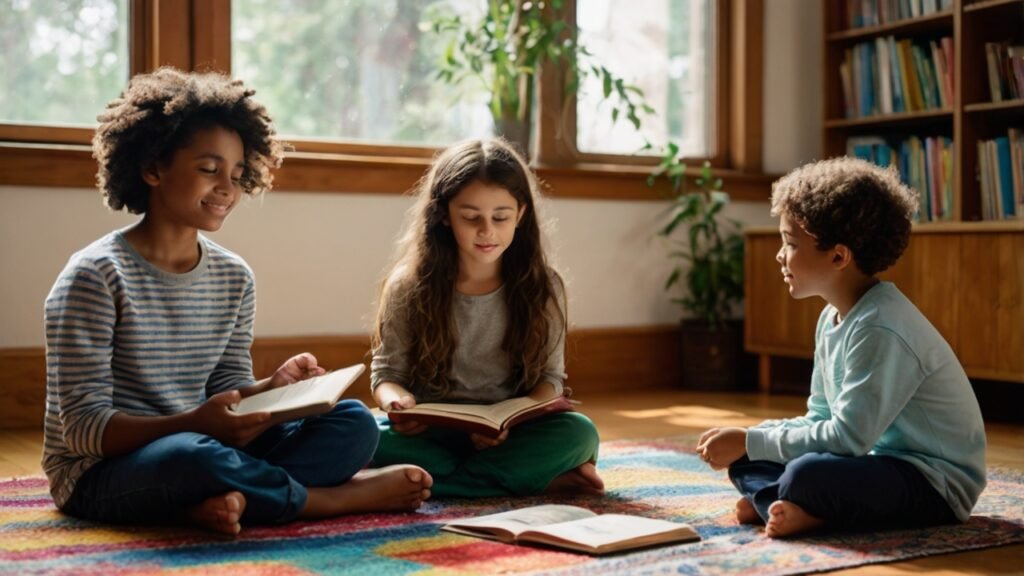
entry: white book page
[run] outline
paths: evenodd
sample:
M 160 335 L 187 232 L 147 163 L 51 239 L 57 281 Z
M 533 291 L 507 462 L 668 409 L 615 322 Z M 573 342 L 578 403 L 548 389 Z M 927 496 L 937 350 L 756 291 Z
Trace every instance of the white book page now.
M 311 405 L 327 403 L 333 404 L 364 370 L 364 366 L 360 364 L 257 394 L 243 399 L 232 407 L 234 412 L 241 415 L 258 412 L 281 412 Z
M 597 548 L 601 546 L 651 535 L 669 532 L 686 528 L 683 525 L 667 521 L 627 515 L 606 514 L 558 524 L 540 527 L 532 531 L 547 536 L 552 536 L 570 542 L 576 542 Z
M 596 516 L 589 510 L 575 506 L 559 505 L 542 505 L 474 518 L 453 521 L 448 524 L 457 527 L 476 528 L 481 527 L 502 528 L 516 535 L 533 528 Z

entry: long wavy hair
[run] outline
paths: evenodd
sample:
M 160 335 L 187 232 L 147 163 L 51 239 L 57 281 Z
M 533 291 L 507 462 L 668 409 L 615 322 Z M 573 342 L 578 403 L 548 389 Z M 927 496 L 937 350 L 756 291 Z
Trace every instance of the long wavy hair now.
M 458 248 L 451 227 L 445 224 L 451 200 L 468 185 L 476 181 L 506 189 L 525 210 L 517 226 L 513 241 L 502 255 L 501 270 L 508 321 L 501 348 L 507 353 L 512 383 L 517 393 L 525 393 L 537 385 L 546 364 L 559 340 L 551 335 L 555 326 L 566 329 L 567 319 L 563 304 L 564 286 L 560 277 L 548 265 L 542 244 L 542 236 L 536 210 L 537 181 L 520 154 L 505 139 L 469 140 L 452 146 L 441 153 L 416 188 L 417 200 L 413 207 L 409 224 L 399 246 L 395 262 L 382 284 L 372 343 L 375 351 L 379 349 L 384 331 L 393 318 L 412 328 L 408 337 L 409 390 L 417 397 L 445 397 L 453 387 L 450 378 L 453 354 L 458 344 L 452 310 L 454 288 L 459 268 Z

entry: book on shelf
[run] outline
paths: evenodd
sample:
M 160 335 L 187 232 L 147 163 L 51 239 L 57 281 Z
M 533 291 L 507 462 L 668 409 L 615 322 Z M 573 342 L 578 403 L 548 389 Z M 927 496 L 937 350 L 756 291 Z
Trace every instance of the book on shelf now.
M 953 173 L 953 143 L 950 138 L 938 136 L 924 138 L 913 136 L 897 141 L 890 141 L 880 136 L 858 136 L 848 138 L 846 142 L 846 154 L 884 167 L 895 166 L 899 172 L 901 181 L 918 192 L 920 196 L 920 208 L 917 217 L 920 222 L 949 220 L 952 216 L 954 178 Z
M 847 14 L 847 27 L 852 28 L 858 28 L 883 25 L 930 15 L 951 10 L 953 0 L 847 0 L 846 4 Z
M 240 415 L 262 412 L 270 412 L 272 416 L 271 420 L 276 423 L 322 414 L 331 410 L 349 387 L 365 369 L 364 364 L 355 365 L 249 396 L 232 405 L 231 410 Z
M 1024 98 L 1024 45 L 1012 46 L 1007 42 L 985 42 L 985 49 L 987 76 L 991 101 L 998 102 Z
M 978 178 L 980 186 L 982 217 L 985 220 L 1024 218 L 1024 130 L 1016 128 L 1009 128 L 1006 135 L 989 140 L 979 140 L 977 144 L 978 156 Z
M 526 396 L 517 397 L 491 404 L 445 403 L 438 402 L 417 404 L 414 408 L 396 409 L 386 409 L 389 420 L 396 422 L 415 421 L 423 424 L 454 428 L 491 437 L 497 437 L 505 430 L 523 422 L 549 414 L 574 410 L 574 402 L 560 392 L 551 383 L 540 383 Z
M 688 524 L 631 515 L 611 514 L 597 514 L 585 508 L 574 506 L 552 504 L 535 506 L 473 518 L 451 521 L 440 528 L 445 531 L 508 543 L 535 544 L 571 550 L 593 555 L 599 555 L 659 545 L 700 541 L 700 535 Z
M 952 37 L 916 42 L 908 38 L 896 39 L 893 35 L 855 44 L 845 50 L 838 71 L 842 88 L 844 111 L 847 118 L 867 117 L 888 114 L 953 108 L 953 69 L 951 65 Z

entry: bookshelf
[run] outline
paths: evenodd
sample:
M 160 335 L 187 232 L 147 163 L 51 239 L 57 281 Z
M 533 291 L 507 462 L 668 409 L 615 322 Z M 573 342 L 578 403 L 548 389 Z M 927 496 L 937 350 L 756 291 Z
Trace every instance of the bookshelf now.
M 882 16 L 882 23 L 851 27 L 851 11 L 866 4 L 876 7 L 893 4 L 928 6 L 929 0 L 824 0 L 824 151 L 826 157 L 845 154 L 852 139 L 877 137 L 894 143 L 912 136 L 949 139 L 952 174 L 948 206 L 937 218 L 922 217 L 920 226 L 987 220 L 983 208 L 978 141 L 1006 137 L 1009 127 L 1024 128 L 1024 97 L 992 101 L 986 55 L 986 43 L 1005 42 L 1011 45 L 1024 45 L 1024 0 L 934 0 L 932 13 L 890 21 Z M 918 46 L 927 57 L 931 43 L 941 45 L 941 38 L 949 38 L 952 44 L 951 59 L 946 65 L 952 70 L 952 98 L 935 106 L 920 109 L 868 114 L 849 115 L 841 70 L 853 49 L 891 39 Z M 1024 219 L 1015 213 L 1008 221 L 1024 227 Z M 1019 212 L 1021 202 L 1018 196 L 1014 201 L 1014 212 Z M 882 92 L 875 83 L 875 99 Z
M 1009 128 L 1024 129 L 1024 98 L 1005 97 L 995 102 L 989 80 L 986 44 L 1003 42 L 1010 46 L 1024 45 L 1024 0 L 822 0 L 824 9 L 823 132 L 824 157 L 844 155 L 858 142 L 901 143 L 915 137 L 949 146 L 932 157 L 944 171 L 931 172 L 942 186 L 917 190 L 938 206 L 937 212 L 924 214 L 915 225 L 909 248 L 898 264 L 881 276 L 896 283 L 930 320 L 954 349 L 970 378 L 1024 384 L 1024 234 L 1024 211 L 1017 198 L 1014 216 L 986 214 L 983 208 L 978 142 L 1007 137 Z M 779 278 L 774 255 L 778 248 L 777 229 L 748 229 L 746 275 L 747 282 L 745 348 L 759 356 L 759 384 L 762 392 L 773 389 L 773 358 L 812 358 L 814 327 L 823 303 L 820 299 L 793 300 Z M 890 84 L 886 111 L 878 101 L 884 91 L 875 80 L 872 95 L 851 88 L 850 78 L 866 68 L 865 61 L 886 48 L 897 62 L 900 49 L 910 49 L 902 55 L 937 60 L 934 98 L 917 106 L 896 106 L 895 86 Z M 878 11 L 906 7 L 916 2 L 917 14 L 900 19 Z M 887 146 L 885 155 L 905 171 L 899 144 Z M 938 81 L 946 59 L 951 83 L 942 94 Z M 869 18 L 857 9 L 866 6 L 876 10 Z M 1024 175 L 1024 157 L 1014 157 L 1020 169 Z M 889 69 L 893 83 L 904 79 Z M 855 14 L 861 20 L 857 26 L 850 25 Z M 882 77 L 882 64 L 874 70 Z M 853 93 L 853 107 L 847 105 Z

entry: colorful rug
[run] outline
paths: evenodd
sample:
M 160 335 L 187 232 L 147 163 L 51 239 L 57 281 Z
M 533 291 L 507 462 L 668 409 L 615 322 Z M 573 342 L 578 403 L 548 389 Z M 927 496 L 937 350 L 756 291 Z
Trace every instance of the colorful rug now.
M 783 575 L 822 571 L 1024 542 L 1024 475 L 991 472 L 988 485 L 970 521 L 962 525 L 866 534 L 825 535 L 793 541 L 770 541 L 757 528 L 738 525 L 731 515 L 736 495 L 723 473 L 712 471 L 692 453 L 692 438 L 654 441 L 621 441 L 602 444 L 600 467 L 609 490 L 606 499 L 559 499 L 601 512 L 629 513 L 686 522 L 698 529 L 703 541 L 599 558 L 536 548 L 512 546 L 440 532 L 437 525 L 451 519 L 553 501 L 544 497 L 519 500 L 432 501 L 416 513 L 351 516 L 327 521 L 247 528 L 237 540 L 226 540 L 188 529 L 129 528 L 95 524 L 68 518 L 55 511 L 44 480 L 38 477 L 0 481 L 0 574 L 138 575 L 149 574 L 238 574 L 275 575 L 326 574 L 418 575 L 521 574 L 634 574 L 638 573 Z

